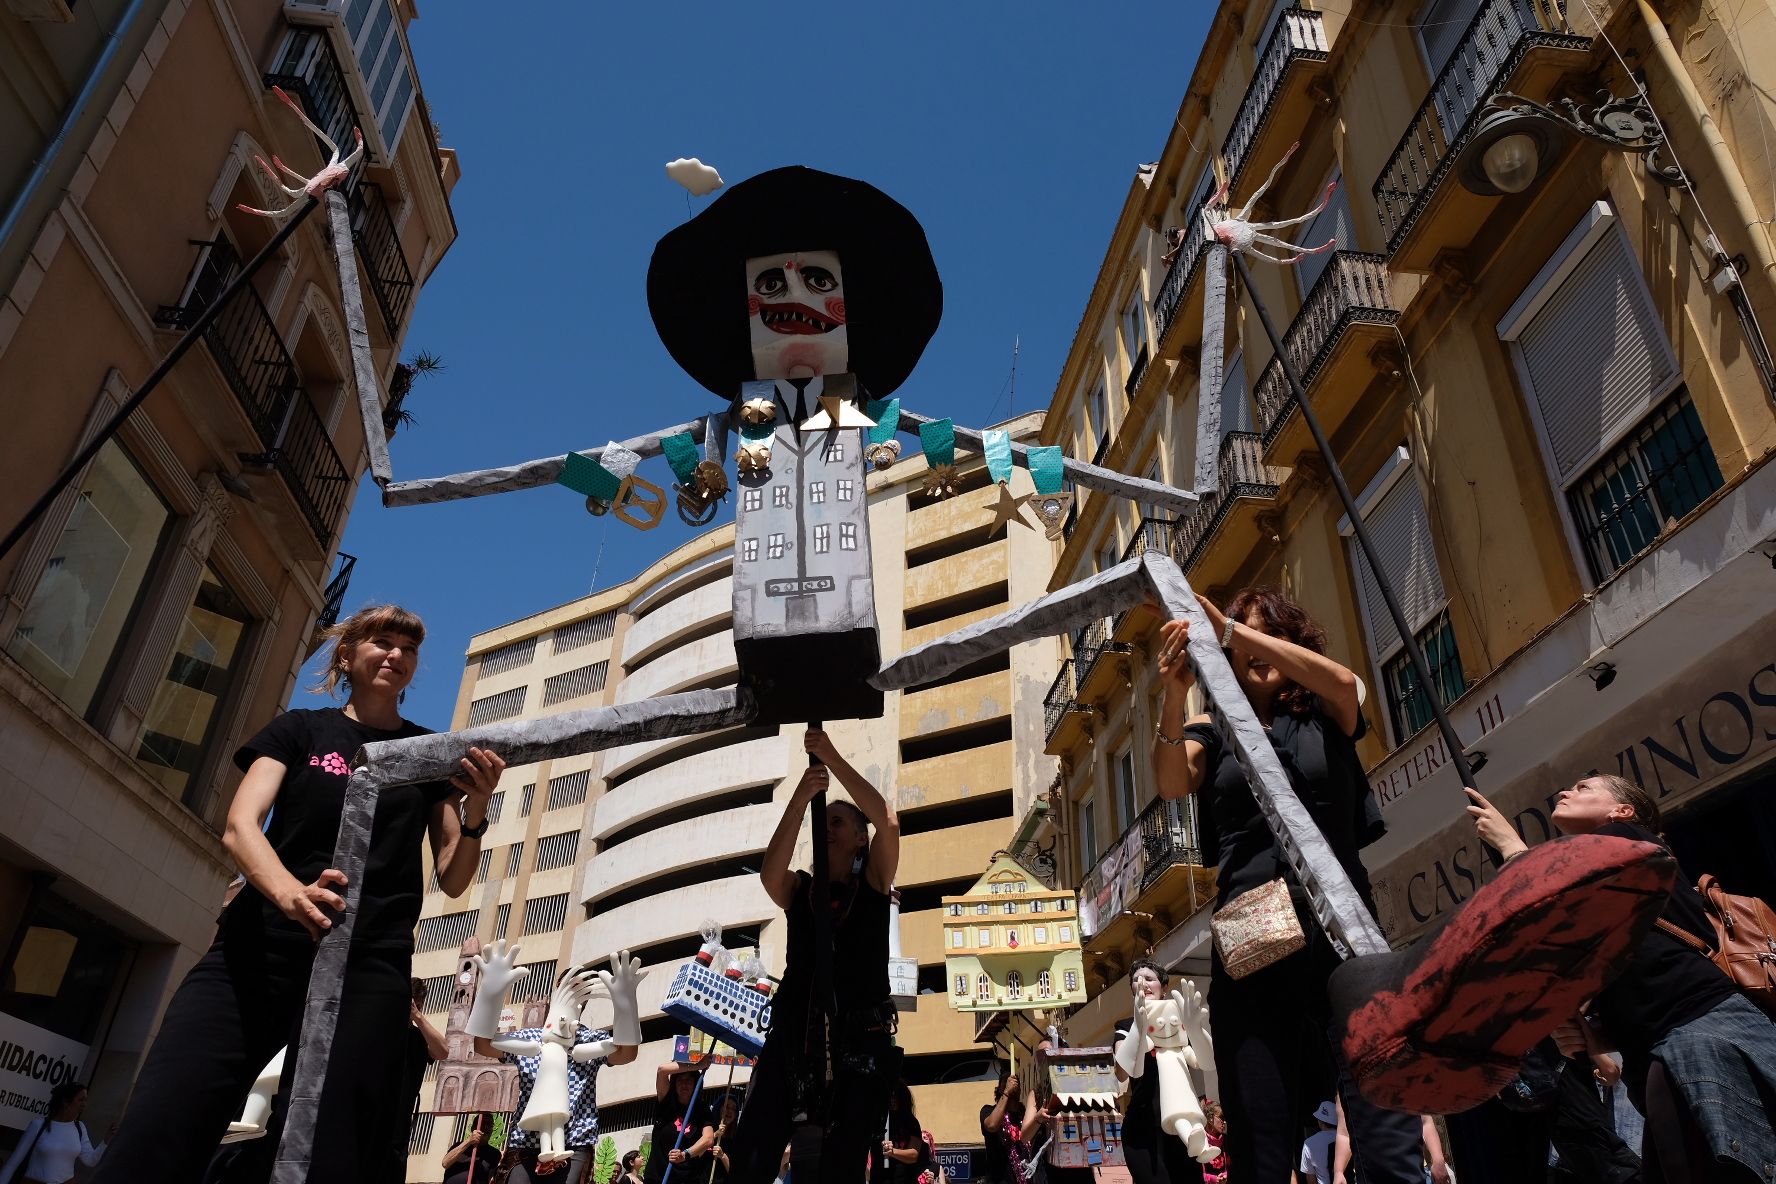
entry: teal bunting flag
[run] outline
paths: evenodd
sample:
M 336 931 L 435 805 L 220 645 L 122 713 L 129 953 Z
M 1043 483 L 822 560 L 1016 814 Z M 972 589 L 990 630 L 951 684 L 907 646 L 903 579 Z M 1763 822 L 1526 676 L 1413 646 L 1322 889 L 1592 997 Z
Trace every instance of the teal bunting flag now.
M 1001 429 L 985 429 L 982 433 L 983 452 L 990 476 L 997 482 L 1008 482 L 1012 476 L 1013 462 L 1009 431 Z
M 742 423 L 739 428 L 740 437 L 744 442 L 752 443 L 770 439 L 775 435 L 776 425 L 773 421 L 761 424 L 750 424 Z
M 929 466 L 948 465 L 953 466 L 955 462 L 955 439 L 952 419 L 944 419 L 921 424 L 919 430 L 923 450 Z
M 578 493 L 607 503 L 615 500 L 622 480 L 597 460 L 579 453 L 570 453 L 565 457 L 562 471 L 558 478 L 559 483 Z
M 1059 446 L 1030 447 L 1027 451 L 1027 466 L 1031 474 L 1036 492 L 1040 495 L 1050 495 L 1063 492 L 1063 452 Z
M 874 444 L 893 442 L 897 435 L 900 410 L 900 402 L 898 398 L 883 400 L 872 400 L 867 404 L 866 413 L 876 424 L 869 432 L 869 443 Z
M 662 451 L 679 482 L 687 486 L 692 485 L 695 471 L 701 458 L 698 448 L 691 434 L 686 431 L 662 438 Z

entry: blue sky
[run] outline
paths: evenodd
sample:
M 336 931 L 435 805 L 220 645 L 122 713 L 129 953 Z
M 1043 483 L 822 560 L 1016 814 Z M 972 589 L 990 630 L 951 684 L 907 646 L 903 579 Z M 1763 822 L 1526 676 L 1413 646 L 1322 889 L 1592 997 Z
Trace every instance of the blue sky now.
M 507 20 L 499 8 L 428 3 L 409 32 L 434 118 L 463 163 L 453 202 L 460 236 L 419 299 L 407 349 L 439 353 L 448 370 L 418 383 L 408 405 L 419 421 L 391 446 L 396 478 L 428 476 L 564 453 L 687 419 L 718 405 L 668 358 L 646 313 L 644 274 L 655 241 L 686 217 L 686 193 L 663 175 L 666 160 L 697 155 L 733 182 L 779 165 L 803 164 L 875 183 L 922 220 L 945 284 L 944 322 L 900 396 L 913 408 L 975 426 L 1047 404 L 1137 164 L 1159 157 L 1205 32 L 1211 5 L 1129 3 L 1110 13 L 1063 3 L 978 3 L 825 7 L 798 28 L 750 6 L 556 4 Z M 431 632 L 405 714 L 432 728 L 448 727 L 469 635 L 624 580 L 695 533 L 671 514 L 649 534 L 585 512 L 580 498 L 560 486 L 445 505 L 388 510 L 366 479 L 341 548 L 359 557 L 346 608 L 395 600 L 422 614 Z M 1021 341 L 1014 408 L 1007 391 L 1014 340 Z M 669 490 L 671 472 L 655 459 L 642 472 Z

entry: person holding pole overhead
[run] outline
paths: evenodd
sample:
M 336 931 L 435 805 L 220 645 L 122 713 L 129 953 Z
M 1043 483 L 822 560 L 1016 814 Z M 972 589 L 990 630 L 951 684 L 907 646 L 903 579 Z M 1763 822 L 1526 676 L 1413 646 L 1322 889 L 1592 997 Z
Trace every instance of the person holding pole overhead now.
M 881 792 L 845 760 L 824 730 L 810 726 L 803 743 L 814 760 L 791 795 L 763 857 L 761 879 L 766 892 L 788 917 L 788 945 L 784 977 L 773 1002 L 773 1021 L 753 1074 L 746 1107 L 728 1144 L 733 1184 L 767 1184 L 776 1178 L 782 1151 L 799 1119 L 824 1127 L 818 1178 L 824 1184 L 861 1184 L 871 1148 L 880 1144 L 892 1084 L 898 1077 L 899 1050 L 893 1044 L 896 1021 L 888 976 L 889 895 L 898 864 L 900 824 Z M 826 883 L 789 866 L 803 814 L 834 777 L 852 800 L 832 802 L 824 811 Z M 815 980 L 817 908 L 830 921 L 833 1007 L 832 1060 L 828 1067 Z

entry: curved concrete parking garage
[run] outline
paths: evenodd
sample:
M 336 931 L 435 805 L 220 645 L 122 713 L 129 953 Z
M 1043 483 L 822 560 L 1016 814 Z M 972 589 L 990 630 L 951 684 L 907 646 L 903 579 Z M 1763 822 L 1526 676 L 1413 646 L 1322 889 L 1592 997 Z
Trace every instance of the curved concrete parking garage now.
M 731 577 L 724 577 L 668 602 L 656 610 L 635 620 L 625 633 L 622 661 L 626 667 L 646 662 L 654 653 L 674 644 L 679 638 L 731 616 L 733 585 Z
M 706 751 L 648 771 L 611 788 L 595 802 L 590 834 L 600 840 L 652 815 L 690 803 L 780 779 L 788 768 L 788 749 L 782 736 L 766 736 Z
M 672 693 L 720 674 L 729 674 L 737 670 L 732 628 L 669 650 L 627 675 L 617 689 L 615 699 L 619 703 L 628 703 Z
M 774 801 L 756 805 L 722 810 L 677 822 L 601 851 L 588 865 L 582 885 L 582 899 L 589 904 L 653 877 L 764 850 L 783 808 Z
M 726 928 L 761 923 L 781 916 L 781 912 L 765 893 L 757 875 L 738 875 L 679 888 L 593 916 L 576 928 L 573 938 L 574 959 L 581 961 L 608 956 L 612 950 L 639 948 L 698 933 L 704 921 L 712 919 Z

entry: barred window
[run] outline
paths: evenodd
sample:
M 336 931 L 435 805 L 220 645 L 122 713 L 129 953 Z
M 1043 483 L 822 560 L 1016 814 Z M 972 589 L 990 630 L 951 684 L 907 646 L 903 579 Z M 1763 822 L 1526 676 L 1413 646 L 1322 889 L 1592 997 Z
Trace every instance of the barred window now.
M 546 809 L 550 810 L 582 804 L 588 793 L 590 770 L 582 770 L 565 776 L 551 778 Z
M 511 878 L 516 876 L 521 865 L 523 857 L 524 843 L 520 841 L 509 845 L 505 877 Z
M 525 902 L 523 929 L 525 935 L 558 931 L 564 928 L 568 902 L 568 893 L 554 895 Z
M 500 790 L 494 793 L 489 802 L 486 818 L 489 824 L 496 824 L 499 820 L 506 791 Z
M 415 953 L 424 953 L 436 950 L 456 948 L 473 935 L 478 918 L 479 909 L 465 911 L 420 919 L 416 930 Z
M 849 502 L 853 500 L 855 489 L 855 482 L 850 479 L 839 479 L 837 483 L 837 497 L 840 502 Z
M 596 642 L 608 640 L 613 636 L 617 613 L 613 609 L 588 618 L 559 627 L 554 631 L 552 652 L 557 655 L 568 652 Z
M 493 851 L 491 847 L 480 851 L 477 872 L 473 883 L 480 884 L 485 883 L 489 873 Z
M 540 872 L 571 865 L 577 856 L 580 832 L 576 830 L 547 836 L 538 840 L 536 860 L 534 870 Z
M 472 701 L 466 726 L 474 727 L 513 718 L 523 710 L 527 687 L 518 687 L 498 694 Z
M 774 533 L 769 536 L 767 554 L 768 559 L 781 559 L 785 552 L 785 535 L 781 533 Z
M 857 550 L 857 528 L 855 523 L 847 522 L 840 524 L 840 550 L 851 551 Z
M 547 998 L 552 994 L 557 970 L 557 960 L 552 959 L 545 961 L 523 964 L 529 971 L 528 975 L 518 980 L 510 989 L 509 1002 L 518 1003 Z
M 485 676 L 501 674 L 530 664 L 535 655 L 537 638 L 533 636 L 495 649 L 482 655 L 480 663 L 480 675 Z
M 606 684 L 609 661 L 601 661 L 545 679 L 542 704 L 544 708 L 600 691 Z
M 408 1144 L 408 1155 L 424 1154 L 430 1147 L 436 1115 L 429 1112 L 414 1114 Z
M 455 987 L 455 974 L 445 974 L 424 978 L 425 996 L 422 1010 L 428 1013 L 446 1010 Z
M 529 817 L 533 809 L 536 783 L 532 782 L 524 786 L 522 792 L 520 817 Z
M 498 906 L 494 938 L 498 940 L 506 937 L 508 929 L 511 905 L 507 903 Z
M 810 482 L 808 489 L 809 504 L 823 504 L 825 500 L 825 483 L 821 481 Z
M 754 487 L 743 491 L 743 508 L 749 511 L 762 509 L 762 489 Z

